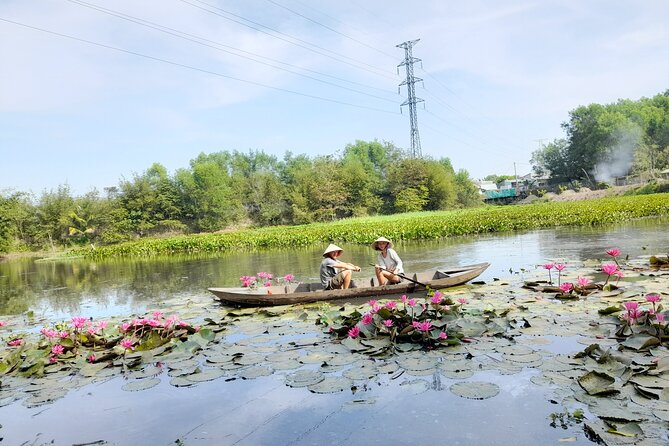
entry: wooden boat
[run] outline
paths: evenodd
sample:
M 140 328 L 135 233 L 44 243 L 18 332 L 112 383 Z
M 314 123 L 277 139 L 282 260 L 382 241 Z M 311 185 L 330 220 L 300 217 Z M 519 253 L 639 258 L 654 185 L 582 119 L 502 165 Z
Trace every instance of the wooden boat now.
M 410 277 L 413 281 L 405 279 L 398 284 L 378 286 L 376 279 L 367 279 L 367 286 L 361 286 L 362 280 L 355 280 L 352 286 L 348 289 L 324 290 L 321 283 L 302 283 L 282 286 L 273 286 L 254 289 L 241 287 L 231 288 L 209 288 L 208 290 L 224 303 L 240 306 L 274 306 L 335 300 L 360 298 L 376 296 L 408 294 L 419 291 L 425 291 L 425 285 L 433 289 L 441 289 L 461 285 L 477 277 L 489 267 L 489 263 L 481 263 L 466 266 L 442 269 L 417 273 Z

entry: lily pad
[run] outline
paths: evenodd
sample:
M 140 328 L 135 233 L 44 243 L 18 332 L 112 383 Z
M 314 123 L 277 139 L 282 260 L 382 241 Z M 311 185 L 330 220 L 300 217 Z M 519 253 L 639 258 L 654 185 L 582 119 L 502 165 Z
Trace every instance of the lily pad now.
M 130 381 L 121 387 L 122 390 L 127 391 L 139 391 L 148 389 L 153 387 L 159 384 L 161 380 L 158 378 L 148 378 L 144 379 L 138 379 Z
M 590 371 L 578 379 L 578 382 L 583 389 L 590 395 L 606 395 L 618 392 L 613 386 L 615 379 L 607 374 L 595 371 Z
M 353 385 L 352 381 L 347 378 L 343 377 L 327 377 L 319 382 L 308 386 L 309 390 L 314 393 L 334 393 L 343 391 L 347 389 L 351 389 Z
M 491 398 L 499 394 L 500 389 L 496 384 L 488 382 L 472 381 L 471 382 L 457 383 L 450 386 L 450 391 L 456 395 L 464 398 L 473 399 L 486 399 Z
M 324 375 L 320 371 L 310 370 L 299 370 L 286 376 L 286 385 L 293 387 L 306 387 L 311 385 L 315 385 L 325 379 Z
M 240 371 L 238 374 L 242 379 L 254 379 L 259 377 L 272 375 L 271 374 L 275 371 L 271 368 L 266 366 L 259 366 L 255 367 L 250 367 Z
M 647 349 L 652 346 L 660 344 L 660 341 L 656 337 L 645 334 L 634 334 L 636 335 L 629 336 L 626 340 L 622 342 L 622 345 L 628 348 L 636 350 L 643 350 Z
M 202 371 L 183 376 L 186 379 L 193 382 L 202 382 L 211 381 L 217 379 L 226 375 L 224 370 L 219 369 L 215 369 L 209 368 L 206 370 Z

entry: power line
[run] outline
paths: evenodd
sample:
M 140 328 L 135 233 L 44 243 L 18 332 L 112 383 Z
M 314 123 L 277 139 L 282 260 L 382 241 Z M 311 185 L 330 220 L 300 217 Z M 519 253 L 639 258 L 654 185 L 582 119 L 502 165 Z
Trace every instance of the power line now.
M 399 113 L 381 109 L 323 97 L 286 89 L 228 75 L 170 60 L 144 54 L 138 52 L 117 47 L 49 30 L 0 17 L 0 20 L 8 23 L 49 34 L 103 48 L 136 56 L 155 61 L 161 62 L 175 66 L 192 70 L 248 84 L 262 87 L 286 93 L 294 94 L 300 96 L 332 103 L 391 114 L 399 115 Z
M 389 75 L 382 69 L 342 54 L 338 53 L 296 37 L 287 34 L 275 29 L 251 20 L 200 0 L 194 0 L 215 10 L 208 9 L 186 0 L 178 0 L 180 1 L 207 12 L 218 16 L 222 18 L 252 29 L 288 43 L 329 58 L 369 72 L 373 74 L 391 79 L 397 79 L 393 76 Z M 224 13 L 256 25 L 252 26 L 219 13 L 213 10 L 220 11 Z M 270 30 L 280 35 L 278 36 L 258 28 L 256 26 Z M 313 48 L 317 48 L 324 51 L 319 51 Z M 349 59 L 350 63 L 343 59 Z M 330 55 L 335 54 L 337 57 Z M 281 37 L 286 36 L 287 38 Z
M 105 8 L 79 0 L 66 0 L 72 3 L 85 7 L 125 20 L 192 42 L 264 65 L 336 87 L 389 102 L 395 102 L 395 100 L 390 99 L 347 87 L 288 69 L 281 67 L 237 53 L 238 52 L 250 55 L 299 69 L 303 68 L 287 63 L 250 52 L 198 36 L 184 32 L 152 22 L 116 11 Z M 380 89 L 326 74 L 313 70 L 305 70 L 342 81 L 356 84 L 371 88 Z M 212 44 L 205 43 L 210 41 Z M 230 48 L 232 51 L 225 49 Z
M 300 13 L 277 2 L 273 0 L 265 0 L 268 2 L 284 9 L 285 9 L 294 14 L 320 26 L 357 43 L 394 59 L 395 56 L 387 53 L 368 44 L 345 34 L 320 22 Z

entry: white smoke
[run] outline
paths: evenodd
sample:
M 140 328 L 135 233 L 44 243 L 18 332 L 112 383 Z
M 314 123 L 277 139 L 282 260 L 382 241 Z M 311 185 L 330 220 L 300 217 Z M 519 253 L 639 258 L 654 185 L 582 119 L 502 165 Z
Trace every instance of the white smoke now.
M 607 150 L 601 161 L 594 167 L 593 173 L 597 181 L 611 183 L 617 177 L 624 176 L 628 174 L 632 166 L 635 151 L 641 141 L 642 135 L 642 131 L 640 127 L 635 125 L 624 129 L 620 129 L 615 132 L 612 138 L 614 142 Z

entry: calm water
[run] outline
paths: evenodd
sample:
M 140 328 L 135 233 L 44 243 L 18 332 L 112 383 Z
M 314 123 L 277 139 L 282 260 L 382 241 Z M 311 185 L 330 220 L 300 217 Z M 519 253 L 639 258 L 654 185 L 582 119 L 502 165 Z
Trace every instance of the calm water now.
M 313 445 L 426 444 L 534 446 L 540 444 L 592 445 L 578 425 L 566 430 L 549 428 L 548 415 L 564 408 L 549 401 L 547 390 L 529 382 L 538 371 L 529 369 L 511 376 L 489 371 L 477 372 L 473 379 L 498 384 L 501 394 L 488 400 L 469 400 L 454 396 L 447 388 L 454 380 L 422 380 L 418 377 L 386 378 L 359 391 L 320 395 L 286 386 L 281 371 L 260 379 L 219 379 L 186 389 L 172 386 L 164 372 L 159 385 L 141 392 L 122 392 L 123 376 L 77 389 L 48 405 L 28 409 L 18 401 L 0 407 L 0 444 L 94 444 L 127 445 L 134 444 L 183 445 Z M 30 309 L 46 319 L 61 320 L 77 315 L 97 317 L 138 313 L 165 299 L 178 298 L 209 301 L 208 286 L 237 285 L 239 276 L 268 271 L 280 276 L 291 272 L 301 281 L 316 280 L 323 247 L 318 248 L 248 254 L 235 253 L 206 258 L 179 257 L 148 260 L 37 262 L 25 260 L 0 263 L 0 314 L 18 314 Z M 667 219 L 649 219 L 603 228 L 560 229 L 396 244 L 408 272 L 444 266 L 489 261 L 491 266 L 480 279 L 522 277 L 522 269 L 531 270 L 548 260 L 605 259 L 605 249 L 616 247 L 629 257 L 668 252 Z M 362 276 L 371 276 L 375 254 L 368 246 L 343 245 L 346 259 L 364 267 Z M 548 339 L 556 345 L 550 349 L 567 353 L 582 349 L 575 339 Z
M 18 314 L 31 309 L 43 317 L 57 319 L 67 318 L 75 314 L 97 317 L 137 313 L 166 298 L 179 297 L 186 298 L 208 296 L 207 288 L 214 286 L 238 286 L 238 277 L 264 271 L 280 276 L 291 273 L 300 281 L 317 281 L 323 247 L 256 253 L 228 253 L 215 257 L 199 258 L 183 256 L 148 260 L 121 260 L 99 261 L 75 260 L 64 262 L 24 260 L 0 263 L 0 314 Z M 397 243 L 395 247 L 403 259 L 407 273 L 443 266 L 490 262 L 491 266 L 481 277 L 482 281 L 506 277 L 523 269 L 531 270 L 548 260 L 579 260 L 605 258 L 606 249 L 616 247 L 631 258 L 643 255 L 669 252 L 668 218 L 639 220 L 602 228 L 566 228 L 518 233 L 449 238 L 436 241 Z M 359 277 L 371 277 L 374 269 L 368 264 L 375 261 L 375 252 L 368 246 L 339 244 L 345 249 L 343 259 L 364 267 Z

